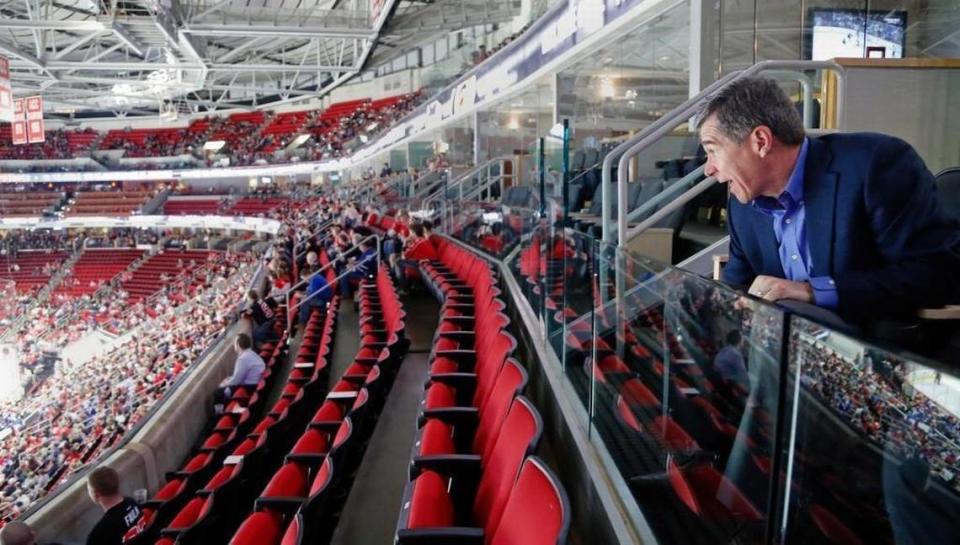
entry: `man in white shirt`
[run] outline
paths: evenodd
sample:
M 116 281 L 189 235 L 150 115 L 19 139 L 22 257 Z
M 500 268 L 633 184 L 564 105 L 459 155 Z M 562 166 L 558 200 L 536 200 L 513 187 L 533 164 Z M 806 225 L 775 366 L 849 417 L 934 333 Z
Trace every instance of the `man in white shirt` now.
M 239 386 L 255 387 L 263 375 L 266 365 L 262 358 L 252 350 L 252 340 L 249 335 L 241 333 L 236 336 L 235 345 L 237 356 L 232 375 L 223 380 L 214 397 L 215 408 L 218 413 L 222 411 L 223 405 L 232 395 L 232 390 Z

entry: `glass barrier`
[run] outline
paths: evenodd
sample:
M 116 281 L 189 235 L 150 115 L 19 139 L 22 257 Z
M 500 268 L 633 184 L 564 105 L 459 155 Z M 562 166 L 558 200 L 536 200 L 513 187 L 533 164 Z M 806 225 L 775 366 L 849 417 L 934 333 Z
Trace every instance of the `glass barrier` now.
M 556 201 L 550 220 L 526 223 L 508 265 L 545 330 L 548 345 L 561 361 L 563 375 L 588 414 L 591 438 L 604 446 L 658 540 L 663 543 L 951 543 L 960 532 L 960 425 L 960 381 L 936 365 L 868 345 L 693 274 L 608 246 L 581 232 L 560 226 Z
M 787 543 L 834 542 L 841 535 L 844 543 L 932 544 L 957 542 L 960 529 L 960 382 L 954 369 L 873 346 L 798 317 L 792 317 L 790 329 L 788 397 L 792 436 L 784 451 L 786 461 L 782 474 L 790 486 L 781 486 L 781 504 L 786 506 L 781 530 Z
M 597 259 L 600 280 L 593 313 L 595 334 L 589 347 L 567 347 L 574 353 L 588 348 L 596 353 L 591 362 L 590 420 L 597 437 L 606 446 L 658 539 L 665 543 L 763 543 L 771 507 L 769 478 L 764 471 L 773 455 L 780 368 L 779 362 L 784 315 L 772 306 L 746 299 L 719 284 L 606 246 Z

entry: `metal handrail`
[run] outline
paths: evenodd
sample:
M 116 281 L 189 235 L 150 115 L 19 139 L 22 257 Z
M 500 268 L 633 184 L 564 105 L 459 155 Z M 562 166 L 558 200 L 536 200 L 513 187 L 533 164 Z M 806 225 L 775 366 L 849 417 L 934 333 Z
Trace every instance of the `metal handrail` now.
M 713 186 L 717 182 L 716 178 L 711 176 L 706 178 L 691 188 L 686 191 L 627 232 L 624 237 L 624 244 L 644 231 L 656 225 L 659 221 L 673 213 L 698 196 Z
M 635 143 L 643 141 L 655 131 L 682 117 L 675 112 L 680 111 L 684 112 L 693 107 L 699 107 L 700 103 L 711 93 L 733 80 L 737 73 L 732 72 L 714 82 L 697 95 L 691 98 L 666 115 L 654 121 L 633 137 L 623 142 L 608 153 L 603 160 L 601 176 L 601 215 L 602 241 L 610 241 L 610 213 L 608 205 L 610 198 L 609 194 L 613 163 L 616 158 L 631 150 Z
M 609 200 L 609 185 L 614 158 L 619 155 L 618 169 L 618 211 L 617 240 L 622 245 L 627 242 L 626 206 L 629 160 L 650 146 L 672 130 L 678 124 L 696 114 L 702 106 L 715 92 L 737 80 L 766 71 L 783 70 L 806 70 L 829 69 L 837 72 L 840 88 L 844 85 L 844 68 L 834 61 L 763 61 L 741 71 L 731 72 L 673 110 L 649 125 L 632 138 L 611 151 L 604 160 L 602 176 L 602 234 L 603 240 L 610 240 L 609 211 L 606 205 Z M 842 92 L 837 94 L 837 109 L 839 113 L 842 109 Z
M 448 175 L 448 171 L 429 171 L 412 181 L 410 194 L 408 198 L 413 199 L 424 198 L 423 193 L 427 193 L 431 187 L 421 188 L 417 188 L 424 179 L 439 172 L 440 176 L 435 182 L 441 182 L 444 175 Z M 428 197 L 433 194 L 431 193 Z
M 513 158 L 509 156 L 500 156 L 488 160 L 457 177 L 454 181 L 447 185 L 446 190 L 457 188 L 461 197 L 463 189 L 462 185 L 467 181 L 486 170 L 488 171 L 493 166 L 500 163 L 512 162 Z M 425 208 L 431 203 L 441 198 L 447 198 L 444 190 L 431 195 L 422 202 L 421 209 Z M 502 183 L 503 176 L 501 172 L 500 178 Z M 471 188 L 472 191 L 476 188 Z
M 290 302 L 291 294 L 299 287 L 310 282 L 316 276 L 335 264 L 338 257 L 312 273 L 287 289 L 285 293 L 286 315 L 286 320 L 288 332 L 292 326 L 291 312 L 294 308 L 298 308 L 302 303 L 311 298 L 309 297 L 302 299 L 295 305 L 291 307 Z M 378 269 L 381 261 L 381 239 L 379 235 L 375 234 L 371 234 L 357 242 L 345 251 L 345 253 L 358 248 L 364 242 L 374 239 L 376 242 L 376 258 Z M 346 272 L 350 272 L 360 264 L 356 264 L 348 268 Z M 340 279 L 343 275 L 335 277 L 334 282 Z
M 322 231 L 327 229 L 333 223 L 335 218 L 330 218 L 324 222 L 319 226 L 315 229 L 308 233 L 305 237 L 301 237 L 298 235 L 299 239 L 295 246 L 295 247 L 304 245 L 307 242 Z
M 681 189 L 686 188 L 702 175 L 706 165 L 701 166 L 662 190 L 656 195 L 633 210 L 628 213 L 627 218 L 628 224 L 647 213 L 652 211 L 663 202 L 667 200 L 677 193 L 681 193 Z M 677 209 L 674 207 L 671 211 Z

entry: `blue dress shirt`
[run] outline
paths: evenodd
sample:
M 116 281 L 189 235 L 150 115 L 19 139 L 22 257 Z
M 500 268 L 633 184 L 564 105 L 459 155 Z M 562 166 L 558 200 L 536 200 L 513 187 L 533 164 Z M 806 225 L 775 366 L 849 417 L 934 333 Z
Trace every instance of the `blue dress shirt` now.
M 803 189 L 805 164 L 810 140 L 805 138 L 784 192 L 777 198 L 763 196 L 755 198 L 752 204 L 758 210 L 773 217 L 773 227 L 778 244 L 779 256 L 786 279 L 793 281 L 808 282 L 813 288 L 815 303 L 819 306 L 831 309 L 837 309 L 838 297 L 834 280 L 828 276 L 811 277 L 810 272 L 813 267 L 805 230 L 805 218 L 804 193 Z

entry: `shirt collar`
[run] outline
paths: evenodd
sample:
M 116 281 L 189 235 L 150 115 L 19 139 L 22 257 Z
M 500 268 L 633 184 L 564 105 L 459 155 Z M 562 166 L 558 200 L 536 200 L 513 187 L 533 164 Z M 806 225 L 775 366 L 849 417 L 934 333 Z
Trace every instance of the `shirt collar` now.
M 805 137 L 783 193 L 776 198 L 762 196 L 757 198 L 752 202 L 753 207 L 761 212 L 771 215 L 775 212 L 782 211 L 802 204 L 804 195 L 803 189 L 805 169 L 805 163 L 808 151 L 809 139 Z

